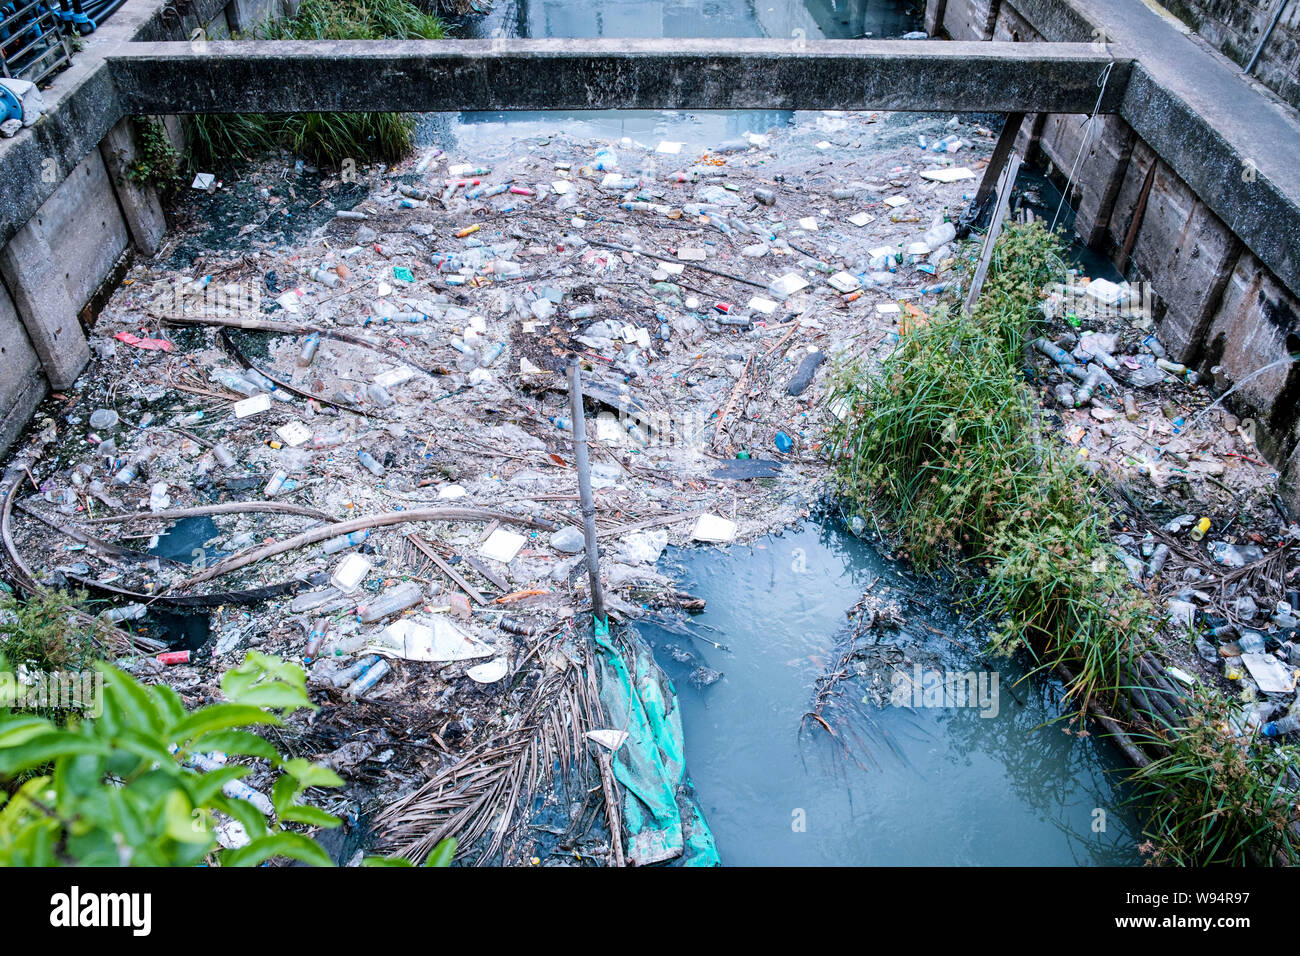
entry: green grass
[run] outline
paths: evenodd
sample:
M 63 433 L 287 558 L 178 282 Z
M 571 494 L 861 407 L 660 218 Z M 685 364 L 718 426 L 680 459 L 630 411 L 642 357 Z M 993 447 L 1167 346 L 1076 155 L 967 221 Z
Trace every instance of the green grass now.
M 982 572 L 987 612 L 1000 622 L 991 639 L 995 649 L 1027 648 L 1045 669 L 1064 664 L 1075 675 L 1068 694 L 1080 714 L 1092 702 L 1107 708 L 1127 687 L 1126 665 L 1146 648 L 1153 611 L 1144 595 L 1130 586 L 1108 539 L 1101 484 L 1083 469 L 1075 453 L 1046 433 L 1021 371 L 1026 343 L 1040 332 L 1040 290 L 1062 271 L 1057 241 L 1038 224 L 1010 226 L 997 246 L 993 268 L 974 317 L 937 309 L 928 324 L 908 332 L 880 368 L 841 367 L 827 401 L 847 415 L 831 430 L 835 478 L 848 508 L 889 516 L 900 542 L 919 567 Z M 1133 775 L 1139 802 L 1150 811 L 1143 850 L 1156 865 L 1194 865 L 1296 862 L 1294 829 L 1300 817 L 1291 789 L 1297 749 L 1260 740 L 1248 746 L 1231 731 L 1242 719 L 1240 705 L 1204 691 L 1195 697 L 1185 727 L 1168 727 L 1159 721 L 1133 738 L 1161 755 Z
M 1189 866 L 1274 864 L 1279 858 L 1293 865 L 1297 856 L 1295 829 L 1299 814 L 1293 789 L 1294 769 L 1299 752 L 1295 747 L 1258 742 L 1251 746 L 1234 736 L 1233 725 L 1240 725 L 1243 715 L 1239 705 L 1213 692 L 1201 691 L 1193 700 L 1191 715 L 1184 725 L 1156 738 L 1171 748 L 1169 753 L 1134 773 L 1141 800 L 1153 808 L 1146 831 L 1152 842 L 1146 846 L 1152 864 Z
M 997 649 L 1027 648 L 1046 669 L 1065 662 L 1078 675 L 1068 690 L 1080 710 L 1094 699 L 1109 700 L 1124 686 L 1123 666 L 1141 647 L 1148 609 L 1112 556 L 1105 533 L 1106 515 L 1097 510 L 1098 488 L 1073 455 L 1044 434 L 1022 374 L 1025 348 L 1041 318 L 1041 290 L 1064 271 L 1058 241 L 1039 224 L 1010 226 L 999 241 L 983 294 L 973 316 L 938 308 L 926 324 L 908 331 L 878 370 L 855 364 L 838 369 L 828 401 L 849 413 L 831 431 L 836 484 L 849 509 L 887 515 L 909 557 L 924 570 L 945 566 L 986 572 L 989 585 L 988 613 L 1001 621 L 992 641 Z
M 26 665 L 29 669 L 54 671 L 82 669 L 101 657 L 98 647 L 82 622 L 72 617 L 71 609 L 83 606 L 86 600 L 85 592 L 69 595 L 61 591 L 24 600 L 8 594 L 0 602 L 0 650 L 11 666 Z
M 286 149 L 321 167 L 340 169 L 344 160 L 397 162 L 411 150 L 414 118 L 407 114 L 388 112 L 350 113 L 250 114 L 210 114 L 191 118 L 188 124 L 188 153 L 191 166 L 200 169 L 226 168 L 258 158 L 275 149 Z M 447 36 L 442 20 L 406 0 L 302 0 L 295 18 L 264 23 L 253 31 L 250 38 L 264 40 L 375 40 L 438 39 Z

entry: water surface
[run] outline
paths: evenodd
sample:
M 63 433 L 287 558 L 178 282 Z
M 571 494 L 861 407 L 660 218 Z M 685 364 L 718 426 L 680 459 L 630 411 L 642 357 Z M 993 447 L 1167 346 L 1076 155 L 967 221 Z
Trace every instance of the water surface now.
M 674 678 L 682 710 L 688 768 L 725 863 L 736 865 L 1136 865 L 1140 830 L 1126 806 L 1119 779 L 1128 768 L 1117 748 L 1100 738 L 1075 736 L 1050 722 L 1060 714 L 1061 687 L 1055 680 L 1035 679 L 1011 686 L 1024 671 L 1007 660 L 981 657 L 982 635 L 943 598 L 908 577 L 867 544 L 828 522 L 767 539 L 725 555 L 713 550 L 671 551 L 664 561 L 690 592 L 708 599 L 707 611 L 692 619 L 690 637 L 641 624 L 663 668 Z M 850 609 L 868 588 L 899 600 L 906 626 L 878 632 L 880 642 L 942 672 L 995 671 L 999 677 L 997 716 L 982 716 L 980 707 L 919 708 L 861 703 L 872 673 L 843 682 L 840 704 L 824 712 L 849 745 L 847 751 L 803 716 L 812 707 L 815 681 L 837 657 Z M 700 662 L 724 673 L 722 680 L 701 689 L 688 676 Z

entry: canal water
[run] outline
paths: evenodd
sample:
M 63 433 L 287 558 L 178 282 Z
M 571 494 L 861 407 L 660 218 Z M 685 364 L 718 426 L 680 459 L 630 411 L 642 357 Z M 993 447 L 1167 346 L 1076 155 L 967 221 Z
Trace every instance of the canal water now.
M 892 38 L 923 29 L 923 3 L 892 0 L 615 0 L 496 0 L 490 15 L 468 18 L 457 27 L 456 35 L 477 38 L 508 37 L 537 38 L 694 38 L 789 37 L 793 43 L 801 39 Z M 797 114 L 787 110 L 679 111 L 601 111 L 557 111 L 463 112 L 456 114 L 426 114 L 417 135 L 419 144 L 466 151 L 507 138 L 550 135 L 562 130 L 571 137 L 617 139 L 627 136 L 646 143 L 665 138 L 681 142 L 691 151 L 789 123 Z
M 724 554 L 712 549 L 669 552 L 664 565 L 688 590 L 708 600 L 705 613 L 663 626 L 642 622 L 639 629 L 676 685 L 682 710 L 688 769 L 726 865 L 927 864 L 1130 865 L 1138 863 L 1139 827 L 1124 801 L 1122 756 L 1106 741 L 1066 732 L 1058 681 L 1039 678 L 1022 681 L 1023 663 L 981 656 L 982 634 L 928 583 L 912 579 L 831 517 Z M 891 38 L 922 29 L 922 3 L 877 0 L 497 0 L 490 14 L 463 22 L 458 35 L 484 37 L 692 37 Z M 427 114 L 419 128 L 418 141 L 467 155 L 495 151 L 505 140 L 555 135 L 606 140 L 679 140 L 690 151 L 790 123 L 815 127 L 816 113 L 749 111 L 618 111 Z M 850 609 L 868 592 L 897 599 L 905 626 L 876 633 L 881 646 L 857 661 L 822 714 L 841 736 L 838 741 L 805 714 L 815 706 L 817 682 L 843 654 Z M 963 675 L 999 683 L 991 706 L 929 706 L 925 695 L 892 703 L 889 693 L 898 674 Z M 945 119 L 912 114 L 890 117 L 884 128 L 908 138 Z M 724 675 L 711 685 L 691 680 L 701 666 Z M 897 138 L 882 131 L 881 149 Z
M 726 865 L 1133 865 L 1141 831 L 1127 803 L 1122 754 L 1105 740 L 1066 733 L 1059 681 L 1040 678 L 1023 680 L 1024 663 L 981 655 L 983 633 L 929 582 L 919 581 L 831 517 L 723 554 L 710 548 L 669 552 L 661 568 L 708 602 L 705 612 L 665 628 L 643 622 L 638 627 L 678 690 L 686 745 L 687 768 Z M 873 630 L 865 637 L 878 643 L 863 657 L 861 671 L 842 682 L 824 716 L 844 745 L 804 715 L 814 707 L 817 680 L 841 660 L 850 621 L 846 614 L 866 592 L 898 603 L 903 626 Z M 937 675 L 974 675 L 981 690 L 965 701 L 911 692 L 920 665 L 922 688 Z M 700 665 L 724 674 L 709 686 L 691 679 Z M 864 702 L 878 673 L 884 694 Z

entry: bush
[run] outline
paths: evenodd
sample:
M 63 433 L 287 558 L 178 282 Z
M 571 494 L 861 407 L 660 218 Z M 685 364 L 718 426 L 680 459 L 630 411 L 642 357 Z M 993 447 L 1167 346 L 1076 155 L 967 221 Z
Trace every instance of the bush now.
M 312 706 L 305 692 L 305 675 L 298 666 L 251 652 L 242 666 L 223 675 L 222 689 L 229 701 L 188 712 L 175 691 L 165 685 L 147 686 L 106 663 L 95 665 L 104 680 L 102 716 L 70 720 L 64 728 L 38 716 L 0 710 L 0 781 L 10 781 L 11 793 L 0 792 L 0 866 L 114 865 L 187 866 L 208 861 L 231 866 L 254 866 L 270 859 L 292 858 L 318 866 L 332 863 L 319 844 L 285 824 L 336 827 L 340 819 L 298 800 L 309 787 L 338 787 L 342 782 L 333 771 L 302 759 L 286 759 L 252 727 L 282 724 L 282 716 Z M 233 762 L 202 773 L 184 764 L 209 752 L 265 760 L 281 771 L 270 796 L 277 820 L 272 826 L 253 803 L 226 795 L 221 788 L 247 774 L 250 768 Z M 218 849 L 215 831 L 217 813 L 240 823 L 250 841 L 237 849 Z M 31 772 L 40 774 L 17 784 L 12 782 Z
M 1064 271 L 1057 239 L 1037 223 L 1010 226 L 999 240 L 980 302 L 973 316 L 938 308 L 928 322 L 906 332 L 877 372 L 856 364 L 839 369 L 828 397 L 830 407 L 845 414 L 831 430 L 835 482 L 850 508 L 864 510 L 874 506 L 894 516 L 894 527 L 911 558 L 923 569 L 958 563 L 987 571 L 991 587 L 990 611 L 1003 621 L 993 640 L 996 648 L 1027 647 L 1047 667 L 1063 661 L 1080 671 L 1070 690 L 1082 708 L 1094 694 L 1113 695 L 1124 683 L 1121 667 L 1135 651 L 1147 610 L 1106 546 L 1096 487 L 1071 455 L 1043 436 L 1021 369 L 1026 345 L 1040 320 L 1041 290 Z
M 182 158 L 172 145 L 162 124 L 156 121 L 144 118 L 135 118 L 135 126 L 138 155 L 128 166 L 125 174 L 128 179 L 138 184 L 155 188 L 165 197 L 175 192 L 182 182 Z
M 1158 737 L 1171 751 L 1134 774 L 1143 801 L 1154 807 L 1146 833 L 1154 842 L 1144 847 L 1151 854 L 1150 863 L 1191 866 L 1272 864 L 1280 858 L 1290 864 L 1296 860 L 1295 827 L 1300 820 L 1293 767 L 1300 752 L 1293 746 L 1262 744 L 1251 748 L 1247 739 L 1237 736 L 1245 720 L 1240 706 L 1214 692 L 1201 689 L 1193 699 L 1191 713 L 1185 725 Z

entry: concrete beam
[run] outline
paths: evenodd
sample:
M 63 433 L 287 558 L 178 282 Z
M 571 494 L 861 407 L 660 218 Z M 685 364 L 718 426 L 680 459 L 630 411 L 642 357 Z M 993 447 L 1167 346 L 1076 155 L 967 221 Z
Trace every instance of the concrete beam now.
M 129 175 L 131 163 L 138 158 L 133 125 L 129 118 L 124 118 L 110 130 L 99 146 L 105 167 L 133 241 L 142 254 L 151 257 L 160 249 L 167 227 L 166 218 L 156 189 L 152 186 L 136 183 Z
M 130 114 L 389 110 L 411 111 L 567 109 L 863 109 L 953 112 L 1091 112 L 1098 101 L 1098 80 L 1108 63 L 1117 60 L 1100 107 L 1102 112 L 1118 111 L 1132 62 L 1088 45 L 922 41 L 799 41 L 760 39 L 541 39 L 421 41 L 211 42 L 201 51 L 186 43 L 130 44 L 108 54 L 109 68 L 124 109 Z

